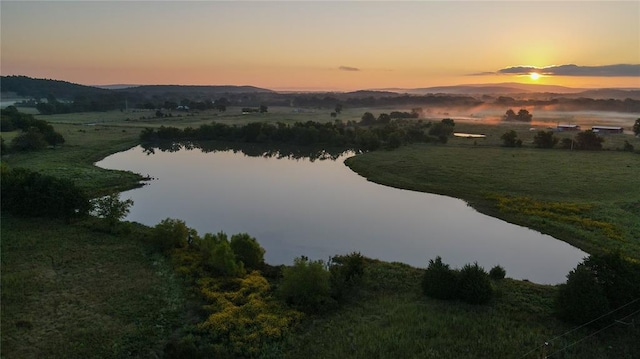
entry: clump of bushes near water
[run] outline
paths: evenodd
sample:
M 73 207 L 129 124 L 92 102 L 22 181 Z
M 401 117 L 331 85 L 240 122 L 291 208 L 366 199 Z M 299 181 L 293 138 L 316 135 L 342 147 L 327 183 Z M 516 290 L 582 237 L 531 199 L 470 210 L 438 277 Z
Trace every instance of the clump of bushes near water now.
M 451 269 L 448 264 L 443 263 L 441 257 L 437 256 L 434 260 L 430 260 L 422 280 L 422 288 L 425 295 L 435 298 L 445 300 L 460 300 L 467 303 L 474 304 L 486 304 L 494 297 L 494 290 L 490 278 L 501 279 L 506 273 L 502 267 L 497 266 L 492 269 L 492 276 L 476 263 L 472 264 L 467 264 L 461 269 Z

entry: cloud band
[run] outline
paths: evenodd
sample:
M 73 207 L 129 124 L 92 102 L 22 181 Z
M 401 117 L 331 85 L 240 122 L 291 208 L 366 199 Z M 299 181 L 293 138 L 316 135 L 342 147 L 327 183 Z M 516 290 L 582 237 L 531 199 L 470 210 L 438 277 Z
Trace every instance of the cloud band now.
M 553 76 L 573 76 L 596 77 L 640 77 L 640 64 L 621 64 L 597 66 L 580 66 L 573 64 L 557 65 L 539 68 L 531 66 L 517 66 L 505 68 L 497 71 L 496 74 L 528 74 L 534 72 L 544 75 Z

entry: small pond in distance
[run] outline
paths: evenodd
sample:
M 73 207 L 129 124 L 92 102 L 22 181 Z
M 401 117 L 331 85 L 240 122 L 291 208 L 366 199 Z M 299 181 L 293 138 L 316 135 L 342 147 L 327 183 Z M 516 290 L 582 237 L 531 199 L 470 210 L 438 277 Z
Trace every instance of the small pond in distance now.
M 294 258 L 301 255 L 326 261 L 330 256 L 358 251 L 368 257 L 405 263 L 418 267 L 426 267 L 429 260 L 439 256 L 453 268 L 476 261 L 487 270 L 498 263 L 505 268 L 508 277 L 531 280 L 538 283 L 557 284 L 565 281 L 568 273 L 588 254 L 550 236 L 479 213 L 457 198 L 397 189 L 372 183 L 350 170 L 342 161 L 352 154 L 341 155 L 335 160 L 317 160 L 251 156 L 232 151 L 203 152 L 199 149 L 146 153 L 140 146 L 112 155 L 97 163 L 102 168 L 128 170 L 155 178 L 145 186 L 122 193 L 121 198 L 131 198 L 135 202 L 127 219 L 152 226 L 167 218 L 181 219 L 201 234 L 223 231 L 230 235 L 244 231 L 256 238 L 266 251 L 265 258 L 269 264 L 291 264 Z

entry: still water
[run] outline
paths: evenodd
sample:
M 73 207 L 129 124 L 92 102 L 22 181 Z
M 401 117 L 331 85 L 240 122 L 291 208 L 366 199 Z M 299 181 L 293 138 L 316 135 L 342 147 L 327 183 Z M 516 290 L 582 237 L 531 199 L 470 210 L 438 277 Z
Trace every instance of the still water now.
M 353 154 L 344 154 L 333 160 L 251 157 L 240 152 L 228 151 L 203 152 L 197 149 L 146 154 L 140 146 L 112 155 L 97 163 L 102 168 L 126 170 L 154 177 L 146 186 L 122 193 L 121 198 L 130 198 L 135 202 L 127 219 L 152 226 L 166 218 L 181 219 L 201 234 L 223 231 L 230 235 L 244 231 L 255 237 L 266 250 L 265 259 L 269 264 L 291 264 L 295 257 L 304 255 L 310 258 L 327 260 L 330 256 L 357 251 L 368 257 L 426 267 L 429 260 L 441 255 L 444 262 L 456 268 L 476 261 L 488 270 L 497 263 L 506 268 L 508 277 L 552 284 L 564 282 L 567 273 L 588 254 L 550 236 L 484 215 L 467 206 L 464 201 L 449 197 L 392 188 L 369 182 L 344 165 L 342 161 Z

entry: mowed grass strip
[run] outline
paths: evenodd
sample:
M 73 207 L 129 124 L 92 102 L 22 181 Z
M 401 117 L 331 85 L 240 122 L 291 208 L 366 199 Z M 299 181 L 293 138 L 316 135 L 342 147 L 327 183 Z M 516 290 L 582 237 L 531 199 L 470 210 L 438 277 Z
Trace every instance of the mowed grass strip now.
M 482 212 L 553 235 L 588 252 L 620 249 L 627 255 L 640 260 L 640 168 L 640 156 L 634 153 L 614 151 L 583 151 L 547 150 L 528 148 L 478 147 L 418 144 L 404 147 L 393 151 L 377 151 L 349 158 L 345 163 L 356 172 L 374 182 L 400 188 L 446 195 L 463 199 Z M 589 226 L 583 226 L 580 221 L 569 222 L 547 217 L 500 211 L 496 196 L 533 199 L 543 207 L 559 203 L 589 204 L 591 209 L 579 214 L 583 222 L 594 221 L 610 223 L 614 231 L 596 230 Z
M 163 256 L 148 251 L 137 241 L 132 238 L 95 232 L 77 224 L 69 225 L 45 219 L 19 219 L 2 216 L 2 279 L 2 358 L 96 358 L 119 357 L 156 357 L 161 354 L 168 337 L 179 324 L 185 312 L 183 288 Z

